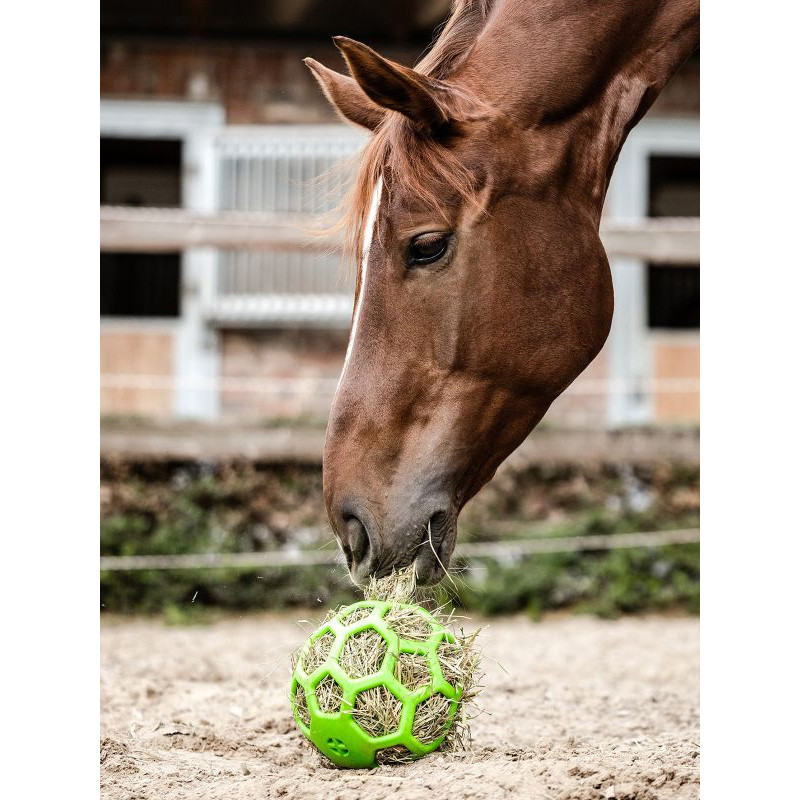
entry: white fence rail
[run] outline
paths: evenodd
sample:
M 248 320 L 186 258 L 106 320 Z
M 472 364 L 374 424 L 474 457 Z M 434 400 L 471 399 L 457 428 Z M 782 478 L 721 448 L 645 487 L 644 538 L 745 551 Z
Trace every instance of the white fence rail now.
M 105 206 L 100 209 L 100 250 L 142 252 L 178 251 L 191 247 L 208 247 L 289 252 L 328 252 L 339 249 L 340 241 L 337 237 L 313 235 L 320 227 L 319 218 L 313 215 L 293 213 L 227 211 L 206 215 L 175 209 L 112 207 Z M 700 259 L 700 220 L 693 218 L 654 218 L 628 222 L 607 222 L 601 225 L 601 236 L 608 255 L 630 257 L 664 264 L 697 264 Z

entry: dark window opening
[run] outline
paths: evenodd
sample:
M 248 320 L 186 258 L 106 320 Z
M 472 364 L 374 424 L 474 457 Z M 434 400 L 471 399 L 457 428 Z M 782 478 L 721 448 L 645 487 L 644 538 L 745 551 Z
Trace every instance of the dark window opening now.
M 649 264 L 647 272 L 647 293 L 648 327 L 655 329 L 695 330 L 700 328 L 700 280 L 699 265 L 667 265 Z M 700 217 L 700 159 L 696 156 L 652 156 L 649 161 L 649 204 L 648 212 L 650 217 Z
M 175 140 L 126 139 L 122 138 L 102 137 L 100 144 L 100 163 L 101 173 L 100 202 L 104 205 L 179 207 L 181 203 L 181 141 Z
M 101 173 L 100 202 L 104 205 L 179 207 L 181 203 L 181 142 L 177 140 L 158 140 L 103 137 L 101 141 Z M 100 311 L 102 317 L 178 317 L 180 313 L 180 253 L 101 252 Z
M 101 257 L 100 304 L 101 317 L 178 317 L 180 313 L 180 253 L 126 253 L 102 252 Z
M 651 156 L 649 160 L 649 191 L 648 216 L 653 217 L 700 217 L 700 160 L 698 156 Z
M 700 272 L 697 266 L 656 265 L 650 264 L 648 268 L 648 324 L 650 328 L 691 330 L 700 328 Z

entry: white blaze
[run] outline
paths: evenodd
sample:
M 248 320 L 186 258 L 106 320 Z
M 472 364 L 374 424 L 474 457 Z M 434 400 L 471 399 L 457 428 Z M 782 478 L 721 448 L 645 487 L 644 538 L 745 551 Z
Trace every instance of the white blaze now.
M 382 178 L 379 178 L 374 188 L 368 216 L 365 224 L 359 274 L 359 291 L 343 367 L 339 381 L 340 385 L 345 373 L 352 351 L 360 318 L 366 286 L 369 253 L 373 238 L 375 228 L 377 224 L 377 218 L 382 192 Z

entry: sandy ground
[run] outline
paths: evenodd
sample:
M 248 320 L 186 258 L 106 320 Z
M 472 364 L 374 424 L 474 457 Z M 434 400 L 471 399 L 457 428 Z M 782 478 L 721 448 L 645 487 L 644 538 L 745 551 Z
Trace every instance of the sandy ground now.
M 692 618 L 644 618 L 608 622 L 568 616 L 535 624 L 523 618 L 491 620 L 483 633 L 487 677 L 482 702 L 486 712 L 474 721 L 474 752 L 457 756 L 434 755 L 416 763 L 364 771 L 327 769 L 296 728 L 287 703 L 288 652 L 305 637 L 295 615 L 262 615 L 193 628 L 169 628 L 155 622 L 104 620 L 101 633 L 101 796 L 110 800 L 238 798 L 351 798 L 413 800 L 437 796 L 469 799 L 510 797 L 558 800 L 697 798 L 699 794 L 699 621 Z

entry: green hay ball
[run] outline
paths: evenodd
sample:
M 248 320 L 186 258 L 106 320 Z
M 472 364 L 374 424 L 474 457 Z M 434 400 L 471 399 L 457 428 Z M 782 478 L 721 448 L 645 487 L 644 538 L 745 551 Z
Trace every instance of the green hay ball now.
M 454 635 L 426 610 L 416 605 L 386 601 L 364 600 L 343 608 L 314 631 L 301 649 L 291 680 L 290 699 L 295 719 L 301 731 L 328 759 L 340 767 L 370 768 L 385 761 L 413 760 L 429 754 L 442 745 L 452 727 L 464 688 L 445 679 L 438 652 L 440 647 L 452 649 L 457 643 Z

